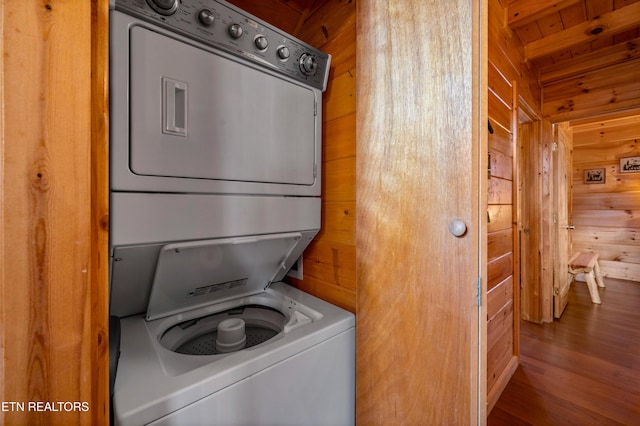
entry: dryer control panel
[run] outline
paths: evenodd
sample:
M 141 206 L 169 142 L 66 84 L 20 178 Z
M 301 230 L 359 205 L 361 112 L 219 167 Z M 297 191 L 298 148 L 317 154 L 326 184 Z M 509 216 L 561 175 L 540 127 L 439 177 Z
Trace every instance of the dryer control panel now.
M 322 91 L 326 89 L 331 56 L 307 44 L 263 21 L 225 2 L 218 0 L 115 0 L 115 9 L 166 28 L 190 38 L 240 57 L 287 76 Z

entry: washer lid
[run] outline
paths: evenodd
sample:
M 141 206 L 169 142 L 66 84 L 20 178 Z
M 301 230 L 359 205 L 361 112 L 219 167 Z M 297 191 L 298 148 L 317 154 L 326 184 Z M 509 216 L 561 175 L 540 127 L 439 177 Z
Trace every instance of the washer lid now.
M 186 242 L 165 245 L 160 250 L 146 315 L 147 320 L 153 320 L 210 304 L 262 292 L 275 280 L 281 279 L 299 255 L 300 250 L 296 250 L 303 239 L 301 233 L 277 234 Z

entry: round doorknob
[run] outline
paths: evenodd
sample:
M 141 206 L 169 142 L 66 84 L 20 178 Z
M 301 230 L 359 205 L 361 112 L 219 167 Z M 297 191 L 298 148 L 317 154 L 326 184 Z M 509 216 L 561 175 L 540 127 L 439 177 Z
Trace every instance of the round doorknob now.
M 453 235 L 457 237 L 461 237 L 462 236 L 466 233 L 467 229 L 466 225 L 463 221 L 458 219 L 455 219 L 450 222 L 449 227 L 449 232 Z

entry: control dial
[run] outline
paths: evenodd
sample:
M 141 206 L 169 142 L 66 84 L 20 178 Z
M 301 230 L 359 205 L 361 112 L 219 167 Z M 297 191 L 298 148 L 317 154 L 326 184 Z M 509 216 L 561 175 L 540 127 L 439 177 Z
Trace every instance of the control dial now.
M 305 75 L 309 76 L 314 75 L 317 69 L 317 62 L 315 57 L 310 54 L 306 53 L 300 57 L 299 64 L 301 72 Z
M 211 26 L 214 22 L 215 21 L 215 17 L 212 11 L 208 9 L 203 9 L 199 11 L 197 16 L 200 23 L 205 26 L 207 27 Z
M 178 7 L 178 0 L 147 0 L 147 2 L 152 9 L 158 13 L 164 15 L 168 16 L 173 14 L 177 11 Z
M 290 57 L 290 51 L 288 47 L 284 46 L 280 46 L 277 50 L 277 54 L 280 59 L 284 61 Z
M 235 23 L 231 25 L 230 25 L 228 29 L 229 34 L 232 38 L 236 39 L 240 38 L 243 34 L 243 29 L 239 24 Z
M 261 35 L 256 37 L 254 41 L 255 45 L 258 49 L 258 50 L 263 51 L 267 49 L 268 45 L 268 41 L 266 37 Z

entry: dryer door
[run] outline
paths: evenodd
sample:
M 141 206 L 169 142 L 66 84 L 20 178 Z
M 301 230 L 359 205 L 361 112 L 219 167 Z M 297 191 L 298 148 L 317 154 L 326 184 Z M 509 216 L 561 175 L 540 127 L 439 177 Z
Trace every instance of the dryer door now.
M 311 186 L 316 178 L 316 137 L 317 106 L 316 94 L 313 90 L 240 63 L 236 60 L 140 27 L 133 27 L 131 31 L 130 74 L 130 169 L 135 175 L 201 179 L 221 181 L 270 183 Z

